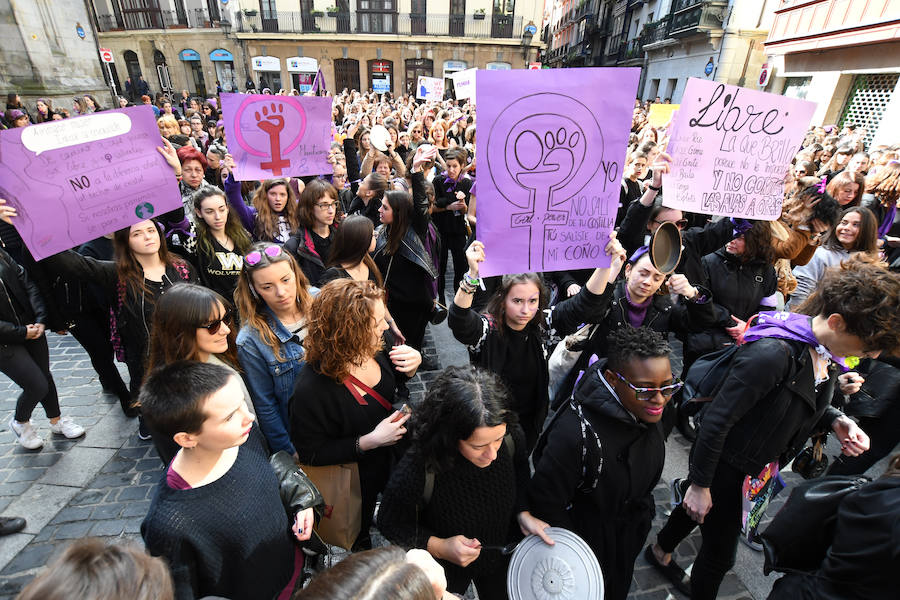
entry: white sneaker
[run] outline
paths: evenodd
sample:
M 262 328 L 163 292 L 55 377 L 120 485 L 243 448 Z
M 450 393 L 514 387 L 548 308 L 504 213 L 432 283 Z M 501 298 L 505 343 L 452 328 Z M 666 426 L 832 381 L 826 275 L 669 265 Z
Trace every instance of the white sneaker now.
M 16 436 L 20 444 L 25 448 L 30 450 L 34 450 L 42 448 L 44 442 L 37 433 L 30 420 L 23 424 L 18 423 L 13 416 L 9 422 L 9 426 L 11 430 Z
M 62 417 L 55 423 L 51 423 L 50 428 L 52 433 L 65 436 L 67 438 L 71 439 L 80 437 L 85 434 L 85 429 L 81 426 L 77 424 L 69 417 Z

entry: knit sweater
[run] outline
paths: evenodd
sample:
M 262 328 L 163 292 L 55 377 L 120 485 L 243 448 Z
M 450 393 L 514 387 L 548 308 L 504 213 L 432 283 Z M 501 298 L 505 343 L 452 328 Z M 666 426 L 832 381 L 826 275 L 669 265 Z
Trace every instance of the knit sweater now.
M 495 461 L 487 468 L 481 468 L 458 455 L 451 469 L 436 473 L 432 495 L 428 505 L 422 506 L 426 469 L 425 460 L 415 448 L 410 449 L 395 467 L 383 495 L 378 514 L 378 529 L 392 542 L 408 548 L 426 548 L 429 537 L 449 538 L 458 535 L 475 538 L 484 545 L 502 545 L 521 537 L 516 521 L 516 514 L 527 509 L 526 493 L 530 472 L 528 465 L 524 434 L 519 426 L 511 427 L 516 456 L 511 455 L 506 442 L 502 445 Z M 505 564 L 500 552 L 483 549 L 481 556 L 463 570 L 468 577 L 490 574 Z M 441 561 L 445 569 L 462 569 L 457 566 Z
M 200 487 L 186 490 L 176 490 L 169 487 L 163 474 L 141 529 L 144 542 L 152 555 L 164 557 L 169 564 L 175 586 L 177 600 L 190 600 L 210 595 L 227 597 L 231 600 L 266 600 L 275 597 L 290 580 L 294 566 L 294 549 L 288 517 L 279 494 L 279 482 L 267 459 L 258 429 L 255 425 L 249 438 L 239 449 L 235 463 L 220 479 Z

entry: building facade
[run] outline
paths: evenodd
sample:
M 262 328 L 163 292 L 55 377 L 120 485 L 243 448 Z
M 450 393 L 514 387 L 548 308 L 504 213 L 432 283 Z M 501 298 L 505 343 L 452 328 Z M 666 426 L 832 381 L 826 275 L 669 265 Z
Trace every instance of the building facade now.
M 38 97 L 51 97 L 56 107 L 71 108 L 73 92 L 94 94 L 102 104 L 109 105 L 111 99 L 105 88 L 98 51 L 97 41 L 85 3 L 80 0 L 35 0 L 27 2 L 15 2 L 0 0 L 0 65 L 0 91 L 18 93 L 30 107 Z
M 443 77 L 467 68 L 496 69 L 524 68 L 537 57 L 541 42 L 537 32 L 542 20 L 543 5 L 536 0 L 300 0 L 108 0 L 93 0 L 102 45 L 113 49 L 119 78 L 144 76 L 154 91 L 208 95 L 214 93 L 218 81 L 224 91 L 245 90 L 249 81 L 257 89 L 308 91 L 318 71 L 322 72 L 327 90 L 359 89 L 402 94 L 411 89 L 418 76 Z
M 900 128 L 900 2 L 888 0 L 790 0 L 782 3 L 774 12 L 774 22 L 765 45 L 768 67 L 771 73 L 766 90 L 818 102 L 818 107 L 813 119 L 814 123 L 843 125 L 853 123 L 867 129 L 866 140 L 871 144 L 897 144 Z

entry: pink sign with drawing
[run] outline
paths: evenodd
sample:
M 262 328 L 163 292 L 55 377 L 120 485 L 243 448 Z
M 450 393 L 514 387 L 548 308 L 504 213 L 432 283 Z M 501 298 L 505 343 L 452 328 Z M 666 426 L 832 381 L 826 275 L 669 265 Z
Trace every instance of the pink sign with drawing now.
M 239 180 L 257 180 L 281 177 L 332 173 L 332 166 L 326 161 L 331 139 L 331 99 L 326 97 L 310 97 L 234 94 L 222 93 L 221 98 L 228 150 L 235 160 L 235 177 Z

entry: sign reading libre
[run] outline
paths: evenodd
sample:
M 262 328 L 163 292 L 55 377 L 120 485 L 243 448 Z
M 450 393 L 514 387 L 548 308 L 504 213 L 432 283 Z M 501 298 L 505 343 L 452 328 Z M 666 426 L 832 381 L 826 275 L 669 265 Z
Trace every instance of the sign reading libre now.
M 815 103 L 700 79 L 690 78 L 670 133 L 668 151 L 674 162 L 672 172 L 664 176 L 665 206 L 700 213 L 773 221 L 780 216 L 784 182 L 793 156 L 803 139 L 816 107 Z
M 478 143 L 478 237 L 486 246 L 486 259 L 480 271 L 486 276 L 531 271 L 551 271 L 608 266 L 609 258 L 604 252 L 616 215 L 639 68 L 583 68 L 577 69 L 477 71 L 476 82 L 479 105 L 479 126 L 485 126 Z M 603 89 L 604 94 L 585 94 L 584 90 Z
M 0 175 L 7 201 L 18 209 L 19 217 L 13 222 L 34 257 L 39 260 L 103 235 L 182 206 L 180 193 L 172 169 L 156 149 L 161 143 L 152 108 L 143 105 L 39 124 L 0 132 Z

